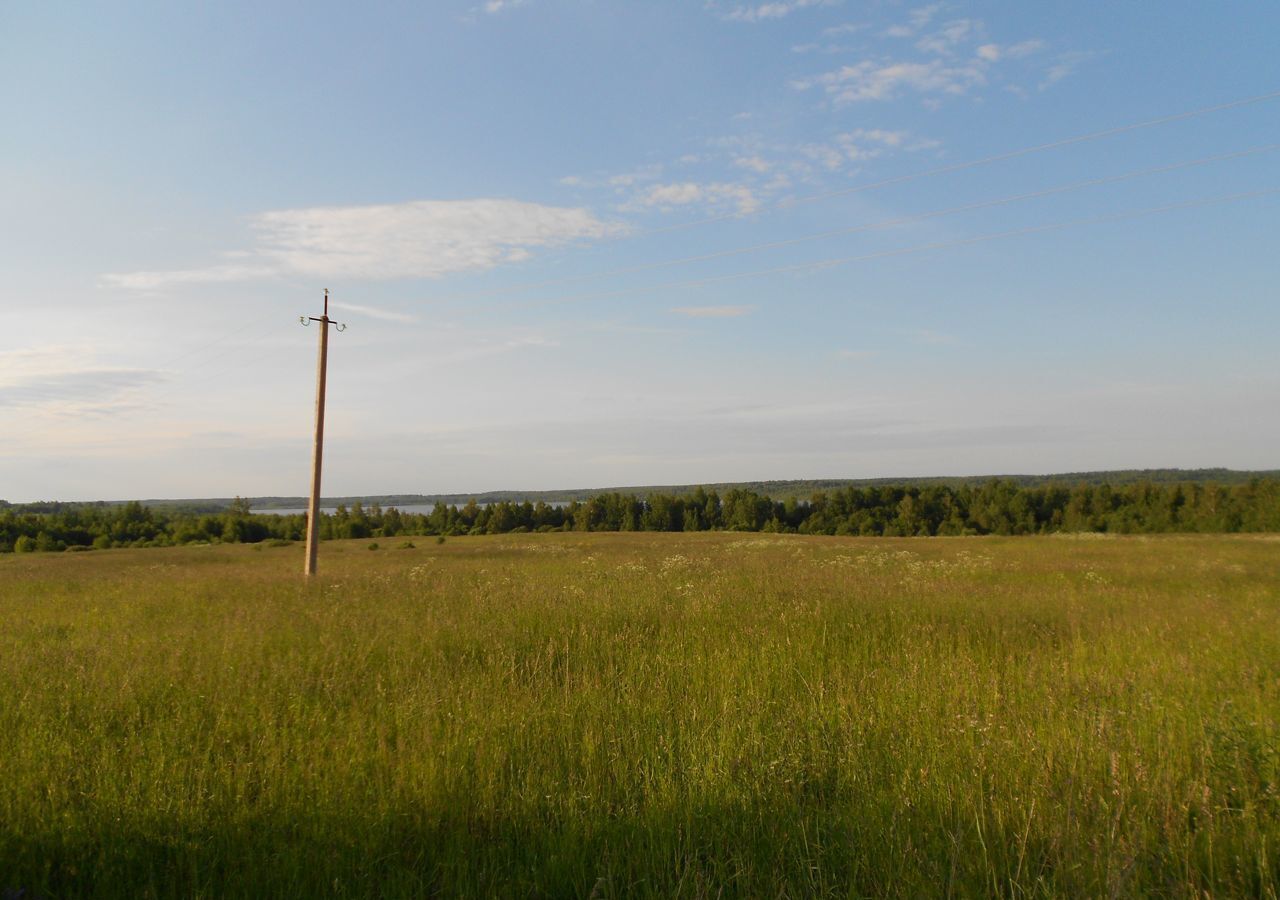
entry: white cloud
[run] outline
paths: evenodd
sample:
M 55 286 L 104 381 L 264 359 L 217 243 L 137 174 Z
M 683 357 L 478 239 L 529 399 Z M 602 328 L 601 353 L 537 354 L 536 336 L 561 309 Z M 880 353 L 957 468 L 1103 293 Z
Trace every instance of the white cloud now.
M 957 47 L 973 39 L 982 29 L 981 23 L 971 19 L 960 19 L 948 23 L 939 30 L 921 38 L 916 43 L 917 50 L 938 55 L 951 55 Z
M 415 323 L 419 321 L 415 316 L 365 305 L 353 304 L 334 300 L 330 305 L 334 309 L 343 310 L 379 320 L 406 324 Z
M 1021 58 L 1040 51 L 1045 45 L 1045 41 L 1038 39 L 1031 39 L 1005 47 L 1004 55 L 1011 58 Z
M 456 272 L 482 270 L 527 259 L 533 249 L 560 246 L 578 240 L 598 239 L 621 234 L 623 226 L 602 221 L 585 209 L 549 206 L 501 198 L 451 201 L 423 201 L 367 206 L 321 207 L 265 212 L 254 217 L 250 224 L 257 237 L 251 264 L 233 263 L 189 270 L 136 272 L 104 275 L 105 285 L 138 289 L 156 289 L 197 282 L 249 280 L 282 273 L 321 278 L 380 279 L 407 278 L 435 278 Z
M 1093 57 L 1095 53 L 1076 51 L 1061 54 L 1057 57 L 1056 62 L 1047 69 L 1045 76 L 1040 85 L 1041 91 L 1072 75 L 1083 62 Z
M 691 182 L 685 182 L 653 186 L 644 196 L 641 202 L 645 205 L 650 206 L 685 205 L 702 199 L 706 192 L 701 185 Z
M 913 9 L 908 15 L 908 22 L 888 28 L 884 33 L 885 36 L 900 38 L 905 38 L 913 36 L 929 25 L 943 6 L 941 2 Z
M 496 14 L 525 5 L 528 0 L 486 0 L 482 8 L 485 13 L 491 15 Z
M 882 128 L 860 128 L 825 137 L 819 142 L 801 144 L 778 140 L 763 133 L 734 133 L 704 138 L 702 152 L 685 155 L 665 166 L 655 164 L 634 170 L 647 176 L 666 171 L 669 178 L 656 182 L 625 179 L 626 185 L 616 177 L 576 178 L 572 186 L 622 195 L 615 208 L 623 214 L 698 208 L 713 216 L 735 209 L 738 214 L 752 213 L 773 202 L 783 202 L 785 193 L 799 183 L 820 185 L 828 173 L 847 174 L 852 166 L 892 154 L 939 146 L 937 142 L 916 140 L 907 131 Z
M 672 313 L 693 318 L 727 318 L 743 316 L 749 314 L 754 308 L 750 306 L 724 305 L 720 306 L 678 307 L 670 309 Z
M 847 161 L 845 155 L 838 147 L 828 144 L 811 144 L 802 148 L 802 152 L 811 159 L 829 171 L 839 171 L 844 167 Z
M 433 278 L 460 271 L 494 268 L 531 247 L 557 246 L 576 239 L 604 237 L 618 232 L 618 228 L 599 221 L 585 209 L 561 208 L 509 200 L 467 200 L 463 201 L 420 201 L 391 205 L 319 208 L 270 212 L 259 215 L 253 225 L 260 235 L 260 251 L 291 271 L 316 276 L 371 278 Z
M 876 142 L 889 147 L 899 147 L 908 136 L 906 131 L 891 131 L 883 129 L 858 129 L 846 135 L 852 139 L 863 139 Z
M 985 67 L 981 60 L 968 63 L 950 64 L 938 59 L 926 63 L 910 62 L 879 62 L 867 60 L 806 80 L 794 82 L 793 87 L 802 90 L 820 86 L 837 105 L 855 102 L 893 99 L 905 90 L 926 94 L 938 93 L 958 95 L 986 82 Z
M 23 406 L 57 407 L 70 411 L 106 412 L 121 405 L 133 405 L 122 397 L 133 389 L 160 382 L 165 377 L 156 371 L 141 369 L 106 368 L 102 369 L 88 369 L 16 379 L 0 385 L 0 407 Z
M 914 47 L 922 56 L 916 59 L 868 58 L 816 76 L 792 81 L 792 87 L 799 90 L 821 88 L 836 105 L 858 102 L 891 100 L 906 92 L 922 93 L 924 106 L 934 109 L 941 105 L 941 96 L 965 94 L 986 83 L 997 64 L 1030 56 L 1044 48 L 1044 40 L 1030 39 L 1005 45 L 992 42 L 980 43 L 986 31 L 984 23 L 979 19 L 961 18 L 948 21 L 925 33 L 944 5 L 938 3 L 911 10 L 906 22 L 890 28 L 884 35 L 902 38 L 915 37 Z M 1068 75 L 1076 61 L 1061 56 L 1058 66 L 1047 73 L 1045 85 Z
M 938 3 L 911 10 L 907 20 L 881 33 L 886 36 L 898 38 L 916 38 L 913 47 L 925 56 L 922 60 L 868 59 L 816 77 L 794 81 L 791 85 L 798 89 L 822 87 L 836 104 L 893 99 L 906 90 L 926 95 L 922 103 L 928 108 L 935 109 L 942 105 L 938 95 L 960 95 L 986 83 L 988 75 L 996 64 L 1029 56 L 1043 49 L 1045 42 L 1036 38 L 1005 45 L 992 42 L 978 44 L 984 37 L 986 29 L 982 20 L 966 18 L 954 19 L 926 32 L 945 5 Z M 1069 74 L 1072 64 L 1065 61 L 1047 73 L 1044 87 Z
M 881 129 L 857 129 L 837 135 L 827 143 L 806 145 L 801 149 L 805 155 L 830 171 L 840 171 L 848 164 L 866 161 L 882 155 L 887 151 L 900 148 L 909 135 L 904 131 L 892 131 Z
M 761 185 L 762 190 L 772 194 L 788 189 L 792 186 L 792 179 L 786 174 L 781 172 L 776 174 L 768 181 Z
M 1045 45 L 1043 40 L 1034 39 L 1003 47 L 993 43 L 978 47 L 976 53 L 982 59 L 989 62 L 996 62 L 1003 58 L 1009 58 L 1014 59 L 1026 57 L 1042 49 Z
M 729 21 L 755 23 L 772 19 L 780 19 L 798 10 L 811 7 L 835 5 L 838 0 L 777 0 L 777 1 L 748 6 L 737 6 L 722 14 L 722 18 Z
M 279 274 L 279 270 L 273 266 L 255 265 L 222 264 L 201 268 L 178 270 L 140 271 L 125 273 L 105 274 L 101 280 L 104 285 L 143 291 L 147 291 L 192 284 L 222 283 L 271 278 Z
M 660 162 L 637 167 L 628 171 L 615 174 L 577 175 L 566 176 L 559 179 L 558 183 L 565 187 L 593 189 L 603 187 L 618 189 L 625 189 L 643 182 L 653 181 L 662 176 L 665 167 Z
M 740 214 L 748 214 L 758 209 L 760 202 L 751 188 L 743 184 L 716 182 L 710 183 L 680 182 L 652 186 L 626 205 L 623 209 L 632 210 L 650 208 L 666 209 L 693 204 L 705 204 L 715 207 L 732 203 Z
M 822 32 L 822 37 L 834 37 L 856 33 L 869 27 L 864 23 L 847 23 L 841 25 L 825 28 Z
M 664 167 L 659 164 L 650 164 L 631 171 L 622 173 L 609 177 L 607 182 L 610 187 L 628 187 L 640 182 L 651 181 L 661 176 Z
M 0 352 L 0 409 L 19 407 L 57 414 L 108 413 L 135 405 L 134 395 L 137 389 L 166 380 L 165 374 L 157 370 L 103 365 L 95 362 L 91 348 L 67 345 Z
M 734 160 L 734 165 L 760 174 L 768 173 L 772 167 L 770 163 L 758 155 L 754 155 L 749 157 L 739 157 Z

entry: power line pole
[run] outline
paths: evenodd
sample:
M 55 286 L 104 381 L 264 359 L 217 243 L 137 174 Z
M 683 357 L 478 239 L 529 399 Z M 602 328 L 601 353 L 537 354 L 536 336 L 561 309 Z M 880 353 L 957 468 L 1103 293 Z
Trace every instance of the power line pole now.
M 318 525 L 320 509 L 321 482 L 327 365 L 327 355 L 329 324 L 335 325 L 338 331 L 344 331 L 347 326 L 332 321 L 328 315 L 329 290 L 324 290 L 324 311 L 321 318 L 300 316 L 301 325 L 307 326 L 312 322 L 320 322 L 315 428 L 311 489 L 307 515 L 306 557 L 304 571 L 308 578 L 316 574 L 318 549 Z

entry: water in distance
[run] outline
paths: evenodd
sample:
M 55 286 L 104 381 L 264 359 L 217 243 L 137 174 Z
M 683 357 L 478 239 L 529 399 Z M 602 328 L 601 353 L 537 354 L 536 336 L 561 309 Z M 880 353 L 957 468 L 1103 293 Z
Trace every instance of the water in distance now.
M 406 504 L 393 507 L 389 506 L 382 507 L 384 511 L 394 508 L 405 514 L 419 514 L 423 515 L 430 514 L 434 508 L 434 504 Z M 303 515 L 308 511 L 304 508 L 277 508 L 251 509 L 251 513 L 267 515 Z M 331 515 L 335 513 L 337 507 L 329 506 L 321 506 L 321 513 Z

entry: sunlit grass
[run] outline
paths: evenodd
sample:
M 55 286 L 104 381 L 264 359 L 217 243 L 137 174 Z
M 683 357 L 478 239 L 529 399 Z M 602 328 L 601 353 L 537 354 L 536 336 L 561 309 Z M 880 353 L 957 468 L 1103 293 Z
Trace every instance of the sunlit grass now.
M 0 889 L 42 896 L 413 896 L 425 894 L 581 896 L 1151 895 L 1277 896 L 1280 867 L 1280 542 L 1266 538 L 1059 538 L 874 540 L 721 534 L 562 535 L 475 538 L 368 552 L 367 542 L 325 543 L 318 585 L 302 586 L 300 549 L 227 546 L 0 558 Z

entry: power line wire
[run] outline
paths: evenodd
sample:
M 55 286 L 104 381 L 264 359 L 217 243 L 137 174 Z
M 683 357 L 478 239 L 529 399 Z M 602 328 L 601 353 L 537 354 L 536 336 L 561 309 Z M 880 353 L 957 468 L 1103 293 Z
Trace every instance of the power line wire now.
M 581 294 L 539 302 L 511 304 L 507 307 L 547 306 L 611 298 L 632 294 L 703 286 L 727 281 L 820 269 L 905 255 L 966 246 L 998 240 L 1088 225 L 1121 221 L 1174 211 L 1259 198 L 1280 193 L 1280 188 L 1268 188 L 1255 191 L 1210 197 L 1105 215 L 1032 226 L 952 240 L 803 263 L 625 289 L 607 292 Z
M 1065 138 L 967 161 L 869 183 L 770 203 L 761 208 L 782 208 L 906 183 L 917 180 L 974 168 L 1023 156 L 1185 120 L 1280 98 L 1280 90 L 1219 104 Z M 642 231 L 641 235 L 659 234 L 742 217 L 743 213 L 733 212 Z
M 681 257 L 574 276 L 526 283 L 491 291 L 451 295 L 437 300 L 444 303 L 466 299 L 486 299 L 534 289 L 582 282 L 725 258 L 789 246 L 816 240 L 887 228 L 1026 201 L 1109 184 L 1280 150 L 1280 144 L 1269 144 L 1211 156 L 1065 184 L 1029 192 L 902 216 L 804 235 L 703 254 Z

